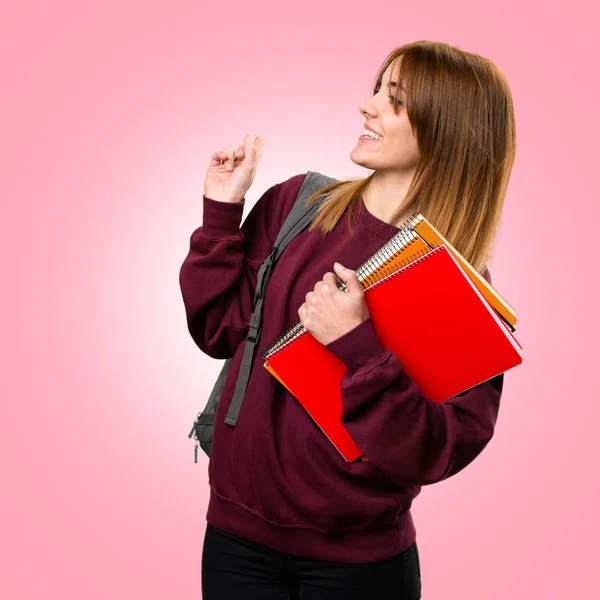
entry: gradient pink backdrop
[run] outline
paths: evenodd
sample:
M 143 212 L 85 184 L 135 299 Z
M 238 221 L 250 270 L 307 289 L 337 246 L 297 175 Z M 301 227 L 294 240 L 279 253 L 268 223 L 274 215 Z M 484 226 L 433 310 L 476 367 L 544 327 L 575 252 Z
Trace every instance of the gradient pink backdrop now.
M 357 105 L 369 92 L 376 70 L 392 47 L 421 38 L 445 41 L 493 59 L 505 73 L 513 90 L 517 123 L 517 155 L 491 270 L 495 285 L 518 310 L 518 336 L 525 349 L 525 363 L 507 375 L 495 438 L 470 467 L 450 480 L 423 489 L 413 508 L 421 557 L 424 600 L 474 600 L 598 598 L 598 358 L 598 133 L 597 28 L 590 3 L 430 2 L 422 8 L 395 2 L 310 2 L 285 8 L 274 3 L 227 3 L 170 2 L 28 2 L 0 7 L 2 233 L 2 448 L 0 597 L 10 599 L 200 598 L 202 549 L 208 493 L 207 457 L 193 463 L 193 442 L 186 437 L 222 364 L 201 353 L 188 334 L 177 276 L 193 230 L 201 224 L 203 181 L 212 151 L 240 143 L 246 130 L 264 136 L 264 150 L 244 215 L 269 186 L 310 169 L 341 178 L 369 174 L 348 159 L 364 122 Z

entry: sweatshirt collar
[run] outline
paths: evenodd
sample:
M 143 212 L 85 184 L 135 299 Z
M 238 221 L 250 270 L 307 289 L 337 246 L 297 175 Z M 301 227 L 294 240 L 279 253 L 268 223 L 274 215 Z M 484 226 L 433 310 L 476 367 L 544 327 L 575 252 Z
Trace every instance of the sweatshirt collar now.
M 358 211 L 357 219 L 363 224 L 375 235 L 387 241 L 401 230 L 397 227 L 378 218 L 368 211 L 362 195 L 361 195 L 357 202 L 357 207 Z

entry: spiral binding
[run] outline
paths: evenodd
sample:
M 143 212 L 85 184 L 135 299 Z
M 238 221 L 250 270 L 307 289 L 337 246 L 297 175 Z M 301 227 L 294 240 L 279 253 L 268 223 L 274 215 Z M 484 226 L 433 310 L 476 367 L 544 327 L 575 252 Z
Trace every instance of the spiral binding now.
M 418 239 L 423 240 L 414 229 L 424 220 L 420 213 L 416 213 L 401 225 L 400 231 L 396 234 L 383 246 L 356 269 L 356 275 L 361 284 L 366 281 L 362 288 L 369 289 L 374 288 L 390 278 L 396 275 L 402 270 L 429 254 L 429 250 L 422 250 L 410 253 L 410 248 Z M 262 358 L 266 360 L 280 352 L 286 346 L 308 331 L 299 319 L 286 330 L 267 347 L 261 353 Z M 394 260 L 394 270 L 375 282 L 369 282 L 370 277 L 380 275 L 387 265 Z M 346 291 L 346 284 L 338 281 L 337 286 L 340 291 Z M 406 258 L 402 259 L 400 255 L 406 251 Z
M 418 258 L 411 260 L 401 268 L 369 286 L 366 291 L 369 291 L 378 287 L 384 283 L 413 267 L 435 254 L 440 250 L 445 249 L 444 245 L 428 250 L 420 250 L 417 254 Z

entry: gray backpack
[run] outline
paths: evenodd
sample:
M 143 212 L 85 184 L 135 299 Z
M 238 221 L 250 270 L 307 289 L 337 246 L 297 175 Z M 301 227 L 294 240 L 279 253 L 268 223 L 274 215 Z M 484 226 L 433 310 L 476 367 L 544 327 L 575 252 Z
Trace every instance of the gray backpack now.
M 322 196 L 308 208 L 305 203 L 314 193 L 337 180 L 317 172 L 308 171 L 295 202 L 280 231 L 271 252 L 262 265 L 258 273 L 254 302 L 254 308 L 249 325 L 249 330 L 233 398 L 225 422 L 235 427 L 249 378 L 255 349 L 261 333 L 262 308 L 267 286 L 273 267 L 289 243 L 310 224 L 320 205 Z M 198 415 L 188 436 L 191 440 L 193 435 L 196 441 L 194 451 L 194 462 L 198 463 L 198 442 L 206 454 L 210 457 L 216 415 L 218 404 L 232 359 L 226 359 L 205 407 Z

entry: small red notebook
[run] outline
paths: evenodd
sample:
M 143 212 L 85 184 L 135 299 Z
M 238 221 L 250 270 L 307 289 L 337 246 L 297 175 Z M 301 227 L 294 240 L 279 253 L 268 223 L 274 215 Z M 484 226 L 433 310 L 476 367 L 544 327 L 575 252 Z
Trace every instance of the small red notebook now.
M 520 364 L 522 360 L 522 347 L 508 328 L 445 246 L 441 245 L 390 275 L 363 290 L 374 329 L 383 346 L 398 356 L 407 374 L 414 379 L 423 395 L 436 402 L 442 402 Z M 347 461 L 353 461 L 364 455 L 341 423 L 341 380 L 347 368 L 343 362 L 305 330 L 270 354 L 266 353 L 264 366 L 298 399 L 315 422 Z

